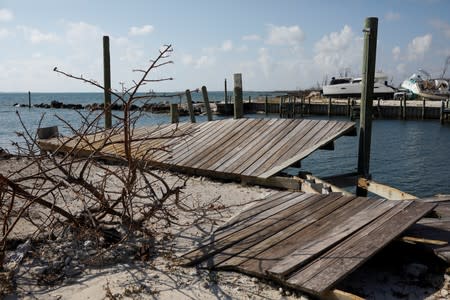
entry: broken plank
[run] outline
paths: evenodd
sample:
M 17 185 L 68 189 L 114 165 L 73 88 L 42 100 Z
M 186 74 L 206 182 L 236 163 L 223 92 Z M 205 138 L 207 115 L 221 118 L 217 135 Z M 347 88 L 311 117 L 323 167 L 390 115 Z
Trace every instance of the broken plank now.
M 386 185 L 378 183 L 374 181 L 366 179 L 362 177 L 358 179 L 358 186 L 368 191 L 386 199 L 391 200 L 411 200 L 418 198 L 415 196 Z
M 337 226 L 332 227 L 328 227 L 325 234 L 316 234 L 317 238 L 311 242 L 302 244 L 292 253 L 286 256 L 284 259 L 268 270 L 268 273 L 273 276 L 283 278 L 303 265 L 313 258 L 319 255 L 344 239 L 383 214 L 394 207 L 394 204 L 386 200 L 374 200 L 373 203 L 364 208 L 360 211 L 339 223 Z
M 365 261 L 371 257 L 399 235 L 406 229 L 427 213 L 433 209 L 435 205 L 432 205 L 415 201 L 407 202 L 402 201 L 391 210 L 366 227 L 350 237 L 323 255 L 303 269 L 297 272 L 287 280 L 288 284 L 296 287 L 316 295 L 320 295 L 327 291 L 346 275 L 351 272 Z

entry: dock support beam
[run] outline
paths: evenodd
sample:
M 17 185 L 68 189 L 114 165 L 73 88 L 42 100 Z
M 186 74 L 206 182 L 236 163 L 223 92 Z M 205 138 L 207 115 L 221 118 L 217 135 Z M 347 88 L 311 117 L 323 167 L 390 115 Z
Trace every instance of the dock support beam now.
M 208 94 L 206 86 L 202 86 L 201 91 L 202 89 L 202 94 L 207 114 L 207 119 L 208 121 L 212 121 L 212 113 L 209 101 Z
M 237 73 L 235 74 L 234 75 L 234 118 L 237 119 L 243 118 L 243 99 L 242 78 L 242 74 L 238 73 Z
M 104 94 L 105 124 L 105 128 L 107 129 L 111 128 L 112 124 L 111 103 L 111 80 L 110 59 L 110 55 L 109 36 L 103 36 L 103 54 L 104 76 Z
M 179 121 L 179 117 L 178 104 L 174 103 L 173 103 L 171 104 L 170 105 L 170 109 L 171 123 L 178 123 Z
M 191 93 L 189 89 L 188 88 L 185 92 L 187 100 L 187 104 L 190 117 L 191 124 L 192 123 L 196 123 L 195 115 L 194 110 Z
M 362 67 L 362 74 L 363 76 L 361 94 L 360 115 L 359 147 L 358 158 L 358 172 L 362 178 L 370 179 L 369 167 L 370 161 L 371 136 L 372 126 L 372 114 L 373 98 L 374 80 L 376 57 L 377 29 L 378 25 L 378 18 L 370 17 L 365 19 L 364 31 L 364 47 Z M 356 193 L 360 196 L 367 196 L 367 191 L 358 187 L 357 188 Z

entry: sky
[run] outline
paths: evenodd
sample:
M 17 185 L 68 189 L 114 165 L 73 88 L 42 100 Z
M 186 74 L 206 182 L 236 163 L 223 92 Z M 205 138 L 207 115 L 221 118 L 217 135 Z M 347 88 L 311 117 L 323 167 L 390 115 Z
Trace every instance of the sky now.
M 96 92 L 98 88 L 53 72 L 54 67 L 74 75 L 103 82 L 102 36 L 110 36 L 112 87 L 121 91 L 121 84 L 128 88 L 143 74 L 132 70 L 146 69 L 157 56 L 164 45 L 171 45 L 173 50 L 169 59 L 173 62 L 150 71 L 149 79 L 173 78 L 173 80 L 150 82 L 142 91 L 154 90 L 158 92 L 181 91 L 198 88 L 204 85 L 211 91 L 223 90 L 225 78 L 228 82 L 228 87 L 232 90 L 233 74 L 241 72 L 244 90 L 260 91 L 305 89 L 321 85 L 326 79 L 346 73 L 355 76 L 361 74 L 364 20 L 368 17 L 378 17 L 378 35 L 376 69 L 387 74 L 395 86 L 421 68 L 436 76 L 441 75 L 446 58 L 450 53 L 450 0 L 379 0 L 375 1 L 355 0 L 309 0 L 229 0 L 127 1 L 105 0 L 42 0 L 38 1 L 12 0 L 0 0 L 0 92 Z

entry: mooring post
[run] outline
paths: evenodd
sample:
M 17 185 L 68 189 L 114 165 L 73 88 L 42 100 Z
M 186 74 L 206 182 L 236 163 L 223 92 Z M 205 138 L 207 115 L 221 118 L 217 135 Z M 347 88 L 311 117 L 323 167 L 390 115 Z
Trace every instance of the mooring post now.
M 243 96 L 242 79 L 242 75 L 241 73 L 238 73 L 234 74 L 234 117 L 235 119 L 239 119 L 243 117 Z
M 186 94 L 188 109 L 190 117 L 191 124 L 192 123 L 196 123 L 195 117 L 193 104 L 190 90 L 188 88 L 185 92 Z
M 399 118 L 402 119 L 403 109 L 403 99 L 400 99 L 399 106 Z
M 28 91 L 28 107 L 31 108 L 31 93 L 32 92 Z
M 302 95 L 300 98 L 300 109 L 299 113 L 301 118 L 303 117 L 304 103 L 304 98 Z
M 202 89 L 201 87 L 204 102 L 206 109 L 207 115 L 207 119 L 208 121 L 212 121 L 212 114 L 209 101 L 208 94 L 206 86 L 202 86 Z
M 406 118 L 406 96 L 403 100 L 404 103 L 402 109 L 402 119 L 405 120 Z
M 372 115 L 374 80 L 376 56 L 377 30 L 378 18 L 370 17 L 365 19 L 364 31 L 364 46 L 362 68 L 362 76 L 363 76 L 361 92 L 360 115 L 359 145 L 358 160 L 358 170 L 359 176 L 370 180 L 369 166 L 370 162 L 371 134 L 372 128 Z M 356 194 L 359 196 L 367 196 L 367 190 L 364 189 L 357 186 Z
M 311 98 L 309 98 L 308 101 L 308 105 L 307 114 L 310 115 L 311 114 L 310 110 L 311 106 Z
M 173 102 L 170 106 L 170 109 L 171 123 L 178 123 L 179 121 L 179 117 L 178 104 L 174 103 Z
M 228 101 L 227 85 L 227 80 L 225 77 L 224 82 L 224 97 L 225 105 L 227 105 Z
M 104 102 L 105 124 L 105 128 L 107 129 L 111 128 L 112 124 L 111 105 L 111 80 L 110 59 L 110 55 L 109 36 L 103 36 L 103 55 L 104 77 Z
M 266 94 L 265 99 L 265 108 L 264 111 L 265 109 L 265 114 L 268 115 L 268 97 Z
M 329 118 L 331 115 L 331 108 L 332 98 L 330 97 L 329 96 L 328 101 L 327 114 Z
M 347 99 L 347 116 L 350 117 L 351 103 L 351 99 L 349 96 Z
M 284 98 L 283 96 L 280 96 L 279 107 L 279 117 L 282 118 L 283 116 L 283 108 L 282 110 L 283 106 Z
M 421 119 L 424 120 L 425 118 L 426 102 L 425 98 L 424 100 L 423 98 L 422 108 L 421 115 Z
M 444 122 L 444 115 L 445 105 L 445 101 L 443 100 L 441 100 L 440 115 L 440 123 L 443 124 Z

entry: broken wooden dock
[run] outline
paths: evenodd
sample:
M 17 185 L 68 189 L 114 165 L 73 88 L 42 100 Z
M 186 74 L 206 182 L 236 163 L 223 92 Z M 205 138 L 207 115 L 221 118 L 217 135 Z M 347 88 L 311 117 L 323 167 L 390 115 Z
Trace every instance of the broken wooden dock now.
M 328 120 L 276 119 L 226 119 L 222 120 L 200 123 L 189 123 L 169 124 L 139 128 L 133 131 L 131 146 L 133 158 L 165 169 L 218 178 L 233 179 L 244 179 L 248 177 L 255 177 L 265 179 L 300 161 L 321 147 L 328 147 L 334 140 L 343 135 L 355 135 L 356 131 L 354 122 Z M 40 146 L 43 150 L 68 152 L 78 155 L 94 155 L 113 158 L 125 156 L 123 132 L 115 132 L 106 131 L 85 136 L 78 136 L 70 138 L 56 138 L 38 141 Z
M 339 281 L 371 257 L 437 205 L 415 201 L 393 201 L 352 196 L 345 196 L 335 193 L 327 195 L 317 195 L 294 192 L 276 192 L 257 204 L 243 211 L 220 227 L 210 236 L 206 238 L 194 249 L 181 257 L 182 264 L 189 265 L 200 264 L 203 268 L 223 270 L 233 270 L 259 277 L 272 279 L 286 286 L 317 295 L 322 296 L 329 291 Z

